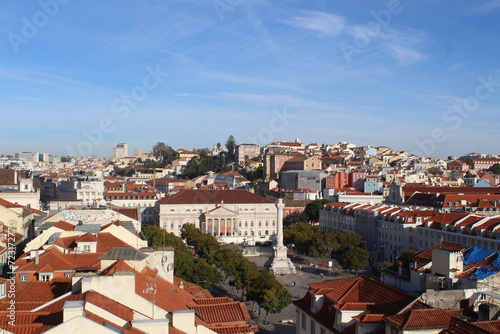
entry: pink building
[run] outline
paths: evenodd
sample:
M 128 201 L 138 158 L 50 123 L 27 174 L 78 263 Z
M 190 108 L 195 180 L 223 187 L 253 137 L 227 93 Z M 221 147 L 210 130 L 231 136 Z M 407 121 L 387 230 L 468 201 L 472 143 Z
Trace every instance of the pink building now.
M 245 162 L 245 156 L 249 159 L 251 159 L 259 156 L 260 152 L 260 146 L 255 144 L 241 144 L 236 146 L 235 151 L 236 159 L 239 164 L 244 164 Z

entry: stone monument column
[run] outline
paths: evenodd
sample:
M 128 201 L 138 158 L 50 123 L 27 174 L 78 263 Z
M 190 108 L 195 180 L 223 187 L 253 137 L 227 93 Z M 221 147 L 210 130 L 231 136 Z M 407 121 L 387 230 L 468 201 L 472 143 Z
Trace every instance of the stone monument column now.
M 288 249 L 284 246 L 283 241 L 283 211 L 284 205 L 281 197 L 276 204 L 277 208 L 277 223 L 276 244 L 274 247 L 274 256 L 271 263 L 266 264 L 275 275 L 282 274 L 295 274 L 295 267 L 291 260 L 287 257 Z

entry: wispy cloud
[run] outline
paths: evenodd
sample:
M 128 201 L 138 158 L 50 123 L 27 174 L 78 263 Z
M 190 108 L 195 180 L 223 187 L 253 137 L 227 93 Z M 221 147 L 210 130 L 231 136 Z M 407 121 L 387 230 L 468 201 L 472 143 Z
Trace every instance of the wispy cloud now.
M 484 4 L 474 9 L 475 12 L 482 13 L 486 13 L 498 7 L 500 7 L 500 0 L 495 0 Z
M 334 106 L 330 104 L 309 99 L 299 98 L 283 94 L 262 94 L 240 93 L 218 92 L 210 98 L 226 101 L 242 102 L 245 103 L 276 107 L 281 106 L 285 106 L 298 109 L 333 110 L 334 110 Z
M 401 64 L 406 65 L 414 63 L 425 60 L 427 58 L 423 54 L 416 50 L 411 48 L 396 44 L 387 43 L 386 46 L 388 49 L 390 55 Z
M 345 27 L 345 20 L 342 16 L 331 14 L 326 13 L 318 11 L 302 11 L 301 15 L 295 16 L 289 20 L 283 21 L 281 22 L 297 28 L 301 28 L 311 30 L 326 36 L 334 36 L 338 35 L 344 31 Z

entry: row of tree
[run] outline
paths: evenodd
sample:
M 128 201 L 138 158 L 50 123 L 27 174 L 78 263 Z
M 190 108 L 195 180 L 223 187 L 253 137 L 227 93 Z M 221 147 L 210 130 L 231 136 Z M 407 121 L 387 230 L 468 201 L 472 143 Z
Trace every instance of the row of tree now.
M 267 313 L 278 313 L 291 302 L 291 297 L 287 289 L 276 280 L 275 276 L 266 269 L 259 271 L 257 265 L 244 257 L 239 248 L 221 245 L 212 235 L 203 233 L 191 224 L 185 224 L 182 229 L 181 238 L 165 231 L 157 226 L 147 226 L 143 228 L 143 232 L 151 247 L 156 248 L 162 245 L 173 246 L 175 250 L 174 267 L 174 275 L 186 281 L 194 283 L 208 289 L 213 285 L 219 283 L 222 277 L 238 290 L 250 300 L 262 307 Z M 191 247 L 192 251 L 188 248 L 182 239 Z
M 174 275 L 186 281 L 194 283 L 208 289 L 213 285 L 219 283 L 221 276 L 219 271 L 212 265 L 208 263 L 205 259 L 193 256 L 192 252 L 187 247 L 181 238 L 171 233 L 169 233 L 157 226 L 145 226 L 142 231 L 150 246 L 156 249 L 160 246 L 165 245 L 174 247 Z
M 291 246 L 298 252 L 309 255 L 313 257 L 328 258 L 335 256 L 340 256 L 339 262 L 344 269 L 353 270 L 360 270 L 368 266 L 369 254 L 370 253 L 360 247 L 363 241 L 360 235 L 347 231 L 324 232 L 320 230 L 319 226 L 303 222 L 299 222 L 293 224 L 284 230 L 284 243 Z
M 253 301 L 263 308 L 267 313 L 278 313 L 291 303 L 291 297 L 288 291 L 282 284 L 278 282 L 274 275 L 266 269 L 259 270 L 256 264 L 250 261 L 243 256 L 240 248 L 236 247 L 223 246 L 211 235 L 202 232 L 191 224 L 185 224 L 182 229 L 181 235 L 188 245 L 192 246 L 196 254 L 201 258 L 206 259 L 208 263 L 213 265 L 220 269 L 231 285 L 242 291 L 242 298 L 245 294 L 247 299 Z

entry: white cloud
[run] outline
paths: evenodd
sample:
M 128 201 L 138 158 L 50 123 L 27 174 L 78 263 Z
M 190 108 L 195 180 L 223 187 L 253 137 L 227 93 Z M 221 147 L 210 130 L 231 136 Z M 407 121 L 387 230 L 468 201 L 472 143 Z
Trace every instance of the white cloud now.
M 335 36 L 343 32 L 345 28 L 345 20 L 342 16 L 316 11 L 303 11 L 301 16 L 295 16 L 290 20 L 282 22 L 297 28 L 302 28 L 315 31 L 323 35 L 330 36 Z
M 500 7 L 500 0 L 495 0 L 484 4 L 474 9 L 475 12 L 484 13 L 486 13 L 498 7 Z
M 425 60 L 427 58 L 423 54 L 416 50 L 408 47 L 396 44 L 387 43 L 386 45 L 390 54 L 392 58 L 396 60 L 400 63 L 406 65 Z

